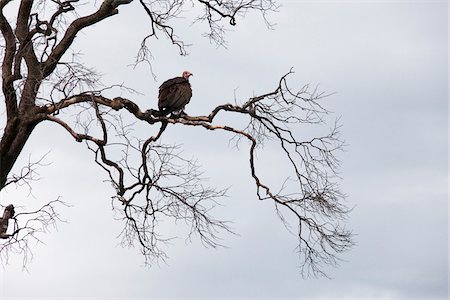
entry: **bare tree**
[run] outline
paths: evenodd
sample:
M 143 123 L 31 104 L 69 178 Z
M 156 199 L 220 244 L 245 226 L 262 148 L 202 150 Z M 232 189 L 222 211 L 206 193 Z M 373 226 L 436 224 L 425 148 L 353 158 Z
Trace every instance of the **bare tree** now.
M 29 163 L 18 176 L 9 174 L 35 127 L 44 122 L 52 122 L 61 126 L 78 142 L 85 142 L 95 161 L 105 172 L 115 191 L 112 204 L 124 226 L 121 236 L 123 245 L 138 245 L 146 263 L 151 264 L 154 259 L 165 259 L 166 255 L 161 247 L 169 237 L 162 236 L 157 227 L 161 219 L 185 220 L 191 227 L 189 236 L 198 236 L 205 245 L 217 247 L 223 232 L 231 232 L 228 222 L 214 218 L 210 211 L 227 191 L 205 186 L 202 180 L 202 173 L 196 161 L 182 157 L 179 146 L 165 144 L 160 140 L 168 127 L 175 125 L 227 132 L 237 144 L 247 140 L 248 168 L 256 188 L 257 200 L 273 201 L 277 214 L 289 229 L 295 228 L 304 274 L 325 275 L 323 265 L 336 265 L 338 254 L 352 246 L 352 234 L 341 225 L 349 211 L 342 203 L 344 197 L 337 184 L 339 163 L 335 153 L 343 148 L 337 121 L 326 135 L 300 140 L 297 128 L 305 126 L 320 126 L 326 123 L 328 112 L 321 103 L 325 95 L 305 85 L 296 90 L 289 87 L 287 80 L 292 71 L 282 76 L 270 92 L 231 104 L 227 103 L 214 108 L 207 114 L 200 116 L 163 116 L 152 109 L 143 109 L 130 99 L 120 97 L 108 98 L 97 84 L 99 75 L 75 59 L 66 60 L 76 37 L 83 29 L 113 16 L 133 2 L 140 5 L 149 21 L 149 34 L 143 38 L 136 62 L 146 61 L 149 56 L 148 45 L 153 37 L 166 36 L 179 50 L 181 55 L 186 53 L 186 44 L 177 35 L 170 21 L 182 13 L 185 7 L 198 6 L 201 12 L 194 22 L 205 22 L 209 29 L 205 35 L 218 44 L 224 44 L 225 26 L 235 26 L 240 18 L 250 11 L 260 12 L 265 20 L 267 13 L 278 9 L 273 0 L 161 0 L 157 1 L 105 0 L 90 4 L 95 12 L 80 17 L 80 0 L 22 1 L 0 0 L 0 28 L 2 35 L 2 89 L 6 112 L 6 121 L 0 143 L 0 190 L 12 183 L 28 182 L 33 179 L 35 167 L 41 162 Z M 63 204 L 58 198 L 36 211 L 13 213 L 2 219 L 3 223 L 12 221 L 14 225 L 11 233 L 1 232 L 7 241 L 0 245 L 3 258 L 14 246 L 17 252 L 28 253 L 28 239 L 60 220 L 54 205 Z M 290 166 L 291 172 L 286 178 L 281 188 L 274 190 L 259 174 L 255 156 L 267 142 L 276 144 Z M 153 135 L 140 137 L 135 134 L 130 118 L 135 122 L 145 122 L 155 129 Z M 246 119 L 246 127 L 233 126 L 232 120 L 236 114 Z M 77 109 L 77 119 L 73 121 L 62 113 L 69 108 Z M 15 9 L 16 17 L 11 20 L 4 13 L 7 6 Z M 218 114 L 224 122 L 217 122 Z

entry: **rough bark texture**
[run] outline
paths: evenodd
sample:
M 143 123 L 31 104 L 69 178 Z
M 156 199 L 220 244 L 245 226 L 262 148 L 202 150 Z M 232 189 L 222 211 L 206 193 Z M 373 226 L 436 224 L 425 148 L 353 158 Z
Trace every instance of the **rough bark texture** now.
M 4 133 L 0 142 L 0 191 L 6 185 L 8 175 L 36 125 L 46 119 L 44 115 L 39 114 L 40 108 L 36 103 L 37 94 L 41 86 L 42 81 L 52 74 L 62 57 L 68 50 L 72 44 L 78 32 L 84 28 L 92 25 L 118 13 L 117 7 L 122 4 L 127 4 L 133 1 L 104 1 L 98 10 L 90 15 L 76 19 L 68 27 L 60 41 L 54 46 L 45 59 L 43 54 L 39 59 L 35 52 L 33 38 L 40 35 L 47 36 L 54 30 L 53 23 L 58 16 L 64 13 L 75 9 L 71 4 L 77 1 L 58 1 L 59 8 L 53 15 L 50 23 L 38 22 L 33 29 L 30 25 L 33 18 L 32 10 L 34 1 L 30 0 L 21 1 L 18 11 L 15 32 L 3 13 L 3 8 L 11 1 L 3 0 L 0 4 L 0 29 L 5 42 L 5 52 L 2 64 L 2 89 L 5 100 L 7 118 Z M 21 90 L 14 86 L 14 82 L 26 77 Z M 23 60 L 26 65 L 26 74 L 21 74 Z M 42 32 L 43 23 L 48 29 Z

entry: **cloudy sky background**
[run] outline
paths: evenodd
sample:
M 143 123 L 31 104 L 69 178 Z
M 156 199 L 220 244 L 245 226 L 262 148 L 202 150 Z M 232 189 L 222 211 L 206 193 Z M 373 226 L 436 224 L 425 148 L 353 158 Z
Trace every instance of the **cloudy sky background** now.
M 0 268 L 0 298 L 7 299 L 102 297 L 125 299 L 132 297 L 149 297 L 173 299 L 187 297 L 226 298 L 377 299 L 447 299 L 448 286 L 448 5 L 445 1 L 283 1 L 280 11 L 268 16 L 276 25 L 274 30 L 267 30 L 260 16 L 252 13 L 227 35 L 228 49 L 217 48 L 202 37 L 203 26 L 186 26 L 190 20 L 179 20 L 179 35 L 192 44 L 187 57 L 177 57 L 177 49 L 163 39 L 154 42 L 152 66 L 158 81 L 153 80 L 146 66 L 130 68 L 145 30 L 145 16 L 136 3 L 121 8 L 120 14 L 83 32 L 78 38 L 77 46 L 84 53 L 83 60 L 103 73 L 105 83 L 123 83 L 143 93 L 132 97 L 142 108 L 155 107 L 157 89 L 161 82 L 187 69 L 195 74 L 193 80 L 194 96 L 186 111 L 192 115 L 208 113 L 217 104 L 234 101 L 234 93 L 240 99 L 275 89 L 280 76 L 293 67 L 296 73 L 290 78 L 291 85 L 319 84 L 323 90 L 337 93 L 327 99 L 327 106 L 342 118 L 343 134 L 348 146 L 342 155 L 342 189 L 347 195 L 347 205 L 355 206 L 347 225 L 355 231 L 357 246 L 347 253 L 339 268 L 328 270 L 333 279 L 302 279 L 299 272 L 295 237 L 289 234 L 274 213 L 272 204 L 256 202 L 253 185 L 245 168 L 246 150 L 239 152 L 229 146 L 226 135 L 217 136 L 201 130 L 172 129 L 165 140 L 183 143 L 186 156 L 196 156 L 205 169 L 211 185 L 231 188 L 218 214 L 232 220 L 239 236 L 224 236 L 227 249 L 204 249 L 198 240 L 187 244 L 181 238 L 168 248 L 169 262 L 147 269 L 136 249 L 124 249 L 117 245 L 121 224 L 114 221 L 110 206 L 111 188 L 103 182 L 105 175 L 92 161 L 91 153 L 56 126 L 42 126 L 36 130 L 21 157 L 21 162 L 27 162 L 30 153 L 36 158 L 51 150 L 47 160 L 52 165 L 39 169 L 42 180 L 35 184 L 31 197 L 26 189 L 1 191 L 1 204 L 16 203 L 18 198 L 34 205 L 60 197 L 74 206 L 61 211 L 69 223 L 42 237 L 45 244 L 34 247 L 34 259 L 26 272 L 22 271 L 19 258 L 11 258 L 10 265 Z M 276 180 L 281 169 L 268 165 L 264 176 Z M 146 126 L 139 132 L 145 135 Z

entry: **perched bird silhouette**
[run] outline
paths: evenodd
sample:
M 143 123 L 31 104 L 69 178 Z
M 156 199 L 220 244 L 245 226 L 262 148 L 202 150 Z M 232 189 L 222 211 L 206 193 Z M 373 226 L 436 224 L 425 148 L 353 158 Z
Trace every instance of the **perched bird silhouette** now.
M 188 71 L 184 71 L 181 77 L 177 77 L 170 79 L 166 81 L 159 87 L 158 106 L 161 115 L 166 115 L 172 113 L 179 115 L 184 113 L 184 107 L 188 104 L 190 100 L 192 95 L 192 91 L 191 86 L 189 82 L 189 77 L 194 75 Z

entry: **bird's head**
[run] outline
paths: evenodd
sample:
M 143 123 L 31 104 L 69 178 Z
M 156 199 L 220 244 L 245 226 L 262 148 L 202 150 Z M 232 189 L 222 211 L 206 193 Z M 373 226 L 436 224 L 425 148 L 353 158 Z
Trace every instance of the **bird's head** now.
M 182 77 L 186 79 L 187 81 L 191 75 L 192 76 L 194 75 L 188 71 L 184 71 L 182 74 Z

